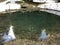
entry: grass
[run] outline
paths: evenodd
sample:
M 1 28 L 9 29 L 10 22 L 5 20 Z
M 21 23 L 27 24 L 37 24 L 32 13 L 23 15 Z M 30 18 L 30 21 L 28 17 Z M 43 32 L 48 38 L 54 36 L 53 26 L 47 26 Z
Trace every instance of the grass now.
M 56 15 L 44 12 L 36 11 L 32 11 L 34 12 L 23 12 L 25 13 L 18 12 L 7 14 L 1 14 L 0 17 L 0 32 L 3 32 L 7 31 L 7 30 L 9 26 L 9 25 L 13 25 L 14 26 L 14 30 L 15 34 L 17 37 L 17 38 L 22 39 L 35 40 L 35 41 L 39 39 L 38 38 L 40 34 L 42 29 L 46 29 L 47 33 L 51 34 L 55 33 L 57 33 L 55 34 L 60 33 L 60 17 Z

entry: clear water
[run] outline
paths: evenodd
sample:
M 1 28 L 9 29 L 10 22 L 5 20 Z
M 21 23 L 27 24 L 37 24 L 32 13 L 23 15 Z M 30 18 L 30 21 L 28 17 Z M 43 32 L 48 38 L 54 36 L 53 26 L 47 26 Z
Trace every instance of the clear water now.
M 1 31 L 0 32 L 4 32 L 7 31 L 7 30 L 9 26 L 9 25 L 13 25 L 14 27 L 14 31 L 17 36 L 18 34 L 20 38 L 26 38 L 33 39 L 37 39 L 39 36 L 41 32 L 41 29 L 46 29 L 47 33 L 52 32 L 58 32 L 59 34 L 60 28 L 60 17 L 53 14 L 51 14 L 44 12 L 35 11 L 33 12 L 26 12 L 24 13 L 18 12 L 7 14 L 0 14 L 0 29 Z

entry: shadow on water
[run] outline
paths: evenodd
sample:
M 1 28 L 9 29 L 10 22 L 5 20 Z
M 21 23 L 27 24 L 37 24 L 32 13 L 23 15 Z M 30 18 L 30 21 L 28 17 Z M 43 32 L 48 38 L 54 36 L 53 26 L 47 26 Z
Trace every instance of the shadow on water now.
M 7 14 L 1 14 L 0 17 L 0 29 L 1 31 L 0 32 L 3 32 L 7 30 L 7 26 L 8 28 L 11 23 L 14 27 L 14 30 L 16 35 L 19 35 L 19 38 L 23 39 L 21 38 L 33 39 L 37 39 L 39 36 L 41 32 L 41 29 L 45 29 L 44 28 L 48 31 L 46 32 L 57 32 L 55 31 L 59 32 L 60 28 L 59 29 L 60 25 L 60 17 L 53 14 L 48 13 L 44 12 L 35 11 L 33 12 L 27 12 L 21 13 L 23 12 L 18 12 Z

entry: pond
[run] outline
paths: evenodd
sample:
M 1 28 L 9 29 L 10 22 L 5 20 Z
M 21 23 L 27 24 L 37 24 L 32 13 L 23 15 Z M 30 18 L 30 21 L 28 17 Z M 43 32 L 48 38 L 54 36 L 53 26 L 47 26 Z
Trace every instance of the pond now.
M 54 32 L 55 32 L 59 33 L 60 29 L 60 17 L 56 15 L 44 12 L 36 11 L 32 11 L 34 12 L 27 12 L 21 13 L 23 12 L 16 12 L 12 13 L 8 14 L 10 13 L 4 14 L 0 14 L 0 32 L 4 32 L 8 30 L 9 25 L 13 25 L 14 27 L 14 31 L 16 35 L 19 35 L 19 38 L 24 38 L 33 39 L 37 39 L 40 34 L 42 29 L 46 29 L 47 33 Z

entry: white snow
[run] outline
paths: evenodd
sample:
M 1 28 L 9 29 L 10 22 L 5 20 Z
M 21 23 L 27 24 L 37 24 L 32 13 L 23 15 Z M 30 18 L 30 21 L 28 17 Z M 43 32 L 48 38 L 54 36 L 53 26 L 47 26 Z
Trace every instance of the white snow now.
M 18 1 L 23 1 L 21 0 L 7 0 L 10 1 L 15 1 L 13 2 Z
M 39 40 L 41 39 L 42 40 L 48 39 L 48 37 L 46 33 L 46 30 L 44 28 L 41 33 L 41 37 L 40 35 Z
M 54 3 L 58 1 L 55 0 L 33 0 L 33 2 L 43 2 L 50 3 Z
M 54 14 L 60 16 L 60 11 L 50 10 L 43 10 L 43 11 Z
M 15 1 L 17 0 L 11 1 L 13 0 L 10 0 L 11 3 L 6 4 L 8 1 L 9 3 L 9 0 L 7 0 L 5 1 L 0 3 L 0 12 L 7 11 L 5 10 L 12 9 L 20 9 L 21 7 L 21 5 L 20 4 L 16 4 Z
M 46 2 L 46 0 L 33 0 L 33 2 Z
M 8 1 L 7 0 L 5 1 L 0 3 L 0 12 L 7 10 L 6 9 L 6 4 Z
M 57 1 L 55 0 L 46 0 L 46 3 L 55 3 Z
M 11 4 L 7 4 L 6 7 L 7 7 L 6 10 L 11 9 L 11 10 L 16 9 L 20 9 L 21 8 L 20 4 L 16 4 L 10 3 Z
M 2 39 L 5 40 L 7 39 L 7 34 L 5 32 Z
M 60 11 L 60 3 L 45 3 L 47 4 L 42 4 L 37 6 L 37 7 L 42 8 L 50 9 L 55 10 L 56 10 Z
M 13 40 L 16 39 L 16 38 L 13 31 L 13 26 L 10 26 L 10 28 L 8 34 L 4 33 L 3 38 L 2 37 L 3 42 L 2 43 L 8 42 Z
M 8 36 L 11 36 L 12 39 L 16 39 L 16 38 L 13 31 L 13 26 L 10 26 L 10 29 L 8 33 Z

